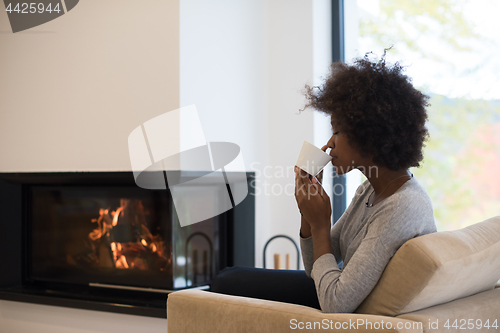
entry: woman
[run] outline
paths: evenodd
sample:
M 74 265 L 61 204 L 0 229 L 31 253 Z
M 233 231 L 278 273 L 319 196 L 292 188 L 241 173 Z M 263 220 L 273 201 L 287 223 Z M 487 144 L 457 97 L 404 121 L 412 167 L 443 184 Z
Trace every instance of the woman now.
M 409 79 L 398 64 L 391 66 L 385 64 L 385 52 L 381 61 L 373 62 L 366 56 L 350 65 L 340 62 L 331 64 L 331 71 L 325 83 L 317 91 L 307 86 L 308 106 L 330 115 L 333 134 L 323 150 L 329 149 L 335 171 L 339 176 L 357 168 L 368 178 L 358 189 L 349 207 L 337 222 L 331 227 L 331 204 L 318 179 L 311 177 L 296 167 L 296 200 L 301 215 L 300 242 L 305 271 L 287 271 L 232 267 L 221 271 L 213 280 L 210 290 L 221 293 L 294 303 L 318 308 L 325 312 L 354 312 L 374 287 L 390 259 L 401 245 L 411 238 L 436 231 L 431 202 L 426 192 L 407 168 L 420 166 L 419 162 L 423 159 L 422 149 L 429 132 L 425 129 L 427 97 L 413 87 Z
M 423 158 L 422 149 L 429 132 L 425 129 L 427 97 L 415 89 L 399 64 L 388 66 L 385 62 L 385 52 L 381 61 L 371 62 L 367 56 L 351 65 L 332 63 L 330 74 L 323 86 L 316 91 L 307 86 L 308 107 L 312 107 L 331 116 L 333 135 L 322 150 L 329 149 L 336 174 L 341 175 L 358 168 L 367 179 L 358 189 L 347 210 L 332 227 L 330 199 L 316 178 L 311 179 L 306 173 L 296 167 L 296 199 L 301 215 L 300 242 L 306 274 L 314 280 L 320 307 L 325 312 L 354 312 L 375 286 L 387 264 L 399 247 L 409 239 L 436 231 L 431 201 L 425 190 L 409 171 L 408 167 L 418 167 Z

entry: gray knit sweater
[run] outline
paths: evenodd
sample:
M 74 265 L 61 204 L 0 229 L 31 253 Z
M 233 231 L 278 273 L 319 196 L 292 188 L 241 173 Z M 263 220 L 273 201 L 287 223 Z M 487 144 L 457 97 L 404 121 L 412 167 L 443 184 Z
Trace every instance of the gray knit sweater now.
M 432 203 L 426 191 L 413 176 L 392 195 L 371 207 L 367 207 L 366 203 L 373 189 L 368 180 L 359 186 L 351 203 L 345 212 L 331 229 L 331 235 L 332 253 L 324 254 L 314 262 L 312 237 L 299 239 L 306 274 L 314 279 L 320 305 L 323 312 L 334 313 L 352 313 L 368 295 L 377 283 L 383 271 L 391 258 L 403 243 L 412 238 L 437 231 L 433 215 Z

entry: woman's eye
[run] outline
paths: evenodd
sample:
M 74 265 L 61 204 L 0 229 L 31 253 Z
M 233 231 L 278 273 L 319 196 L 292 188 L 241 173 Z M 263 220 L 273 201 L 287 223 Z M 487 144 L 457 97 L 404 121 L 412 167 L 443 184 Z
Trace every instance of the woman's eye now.
M 336 135 L 339 134 L 339 131 L 335 132 L 332 134 Z

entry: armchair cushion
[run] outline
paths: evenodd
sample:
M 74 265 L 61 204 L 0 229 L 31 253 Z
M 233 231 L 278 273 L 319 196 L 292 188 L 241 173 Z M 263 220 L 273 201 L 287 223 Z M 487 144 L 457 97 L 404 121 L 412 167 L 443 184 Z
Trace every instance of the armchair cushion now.
M 403 244 L 390 261 L 377 284 L 370 294 L 360 305 L 355 312 L 369 314 L 394 316 L 415 311 L 492 289 L 500 278 L 500 216 L 484 221 L 459 230 L 441 232 L 429 234 L 414 238 Z
M 342 313 L 326 314 L 317 309 L 300 305 L 229 295 L 191 289 L 170 293 L 167 300 L 167 332 L 195 333 L 202 332 L 234 333 L 257 332 L 270 332 L 277 333 L 295 331 L 320 332 L 339 331 L 349 333 L 375 332 L 379 333 L 412 332 L 423 332 L 424 323 L 400 318 L 393 318 L 362 314 Z
M 476 294 L 463 298 L 410 313 L 397 316 L 397 318 L 423 322 L 424 332 L 429 328 L 429 332 L 434 332 L 439 331 L 449 333 L 478 332 L 486 332 L 490 333 L 499 330 L 493 325 L 499 325 L 498 320 L 500 317 L 500 289 L 497 288 Z M 453 327 L 454 323 L 458 325 Z M 491 325 L 490 327 L 485 325 Z

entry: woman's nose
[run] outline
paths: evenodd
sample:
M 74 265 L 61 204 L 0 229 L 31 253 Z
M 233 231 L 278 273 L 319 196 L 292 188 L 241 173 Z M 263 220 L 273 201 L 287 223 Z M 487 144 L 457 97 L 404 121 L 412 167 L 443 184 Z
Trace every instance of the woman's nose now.
M 326 151 L 326 148 L 330 148 L 334 149 L 335 147 L 334 137 L 333 135 L 324 147 L 326 147 L 325 149 Z

